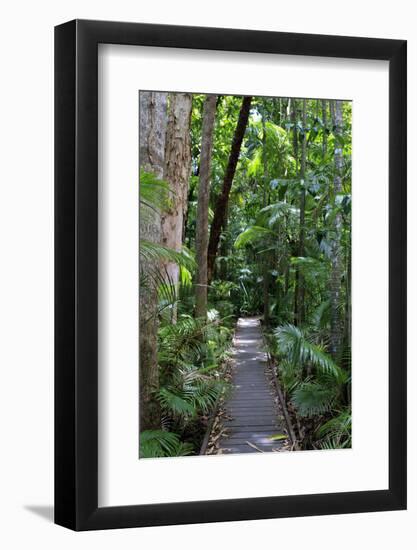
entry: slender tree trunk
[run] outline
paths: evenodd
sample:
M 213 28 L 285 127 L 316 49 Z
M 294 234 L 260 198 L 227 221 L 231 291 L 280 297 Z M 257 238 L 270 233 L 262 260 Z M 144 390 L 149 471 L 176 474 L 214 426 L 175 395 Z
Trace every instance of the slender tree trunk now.
M 299 175 L 301 183 L 300 200 L 299 235 L 297 251 L 297 256 L 304 257 L 305 235 L 305 181 L 306 163 L 307 145 L 305 127 L 306 129 L 306 101 L 304 98 L 302 105 L 302 119 L 303 137 L 301 154 Z M 296 267 L 295 274 L 294 309 L 294 324 L 301 325 L 305 319 L 305 287 L 304 278 L 298 266 Z M 298 152 L 298 142 L 296 130 L 294 136 L 294 147 L 295 153 Z M 294 122 L 296 125 L 296 115 L 294 115 Z
M 196 289 L 196 297 L 195 318 L 207 318 L 207 263 L 208 241 L 208 214 L 210 187 L 211 171 L 211 161 L 217 97 L 214 95 L 208 95 L 205 100 L 203 111 L 202 136 L 200 162 L 200 171 L 198 191 L 197 213 L 196 222 L 196 256 L 197 266 Z
M 291 122 L 293 126 L 293 150 L 295 161 L 295 172 L 298 177 L 298 141 L 297 118 L 297 100 L 293 99 L 291 107 L 292 107 L 291 114 Z
M 344 328 L 344 340 L 347 346 L 351 351 L 351 250 L 350 231 L 347 244 L 347 251 L 346 266 L 345 270 L 346 274 L 346 287 L 345 291 L 346 293 Z M 349 384 L 346 388 L 346 399 L 347 403 L 351 403 L 351 385 Z M 345 368 L 350 369 L 351 367 L 350 360 L 349 356 L 349 362 L 345 362 Z
M 326 156 L 327 152 L 327 104 L 326 100 L 322 100 L 322 117 L 323 129 L 322 146 L 323 158 Z
M 221 241 L 220 242 L 220 255 L 222 259 L 219 270 L 219 277 L 223 280 L 227 280 L 228 274 L 228 265 L 227 261 L 229 250 L 229 244 L 226 235 L 227 228 L 228 222 L 228 207 L 225 215 L 225 219 L 222 231 Z
M 292 107 L 291 114 L 291 121 L 293 129 L 293 153 L 295 161 L 295 171 L 297 178 L 299 174 L 298 167 L 298 141 L 297 118 L 297 101 L 293 99 L 291 107 Z M 294 324 L 297 325 L 299 318 L 299 271 L 296 266 L 294 276 Z
M 155 429 L 160 426 L 160 408 L 155 396 L 159 386 L 159 372 L 157 358 L 157 288 L 150 284 L 140 288 L 139 300 L 140 304 L 139 337 L 140 351 L 140 430 Z M 140 92 L 140 132 L 139 155 L 141 169 L 152 173 L 160 179 L 163 175 L 166 123 L 167 93 Z M 140 217 L 140 238 L 155 243 L 161 243 L 161 223 L 160 214 L 151 209 L 147 209 L 146 214 Z M 148 273 L 152 270 L 159 267 L 156 262 L 145 262 L 142 259 L 140 268 L 142 273 Z
M 269 275 L 269 252 L 263 252 L 263 264 L 262 268 L 263 274 L 263 317 L 264 323 L 267 327 L 269 324 L 269 312 L 270 308 L 269 289 L 270 278 Z M 266 146 L 267 146 L 266 123 L 265 116 L 265 112 L 262 112 L 262 126 L 263 130 L 262 147 L 263 175 L 263 207 L 267 207 L 267 182 L 268 178 Z
M 345 309 L 344 332 L 344 339 L 347 345 L 350 346 L 351 338 L 351 247 L 350 236 L 346 246 L 346 260 L 345 271 L 346 275 L 345 284 Z
M 299 256 L 303 257 L 305 253 L 305 206 L 306 192 L 305 188 L 306 166 L 307 150 L 306 127 L 306 99 L 303 100 L 302 113 L 303 136 L 302 147 L 300 169 L 300 177 L 303 183 L 301 188 L 300 207 L 300 222 L 299 245 Z M 299 295 L 298 301 L 299 307 L 299 325 L 303 324 L 305 319 L 305 282 L 302 273 L 299 273 L 298 289 Z
M 230 154 L 224 178 L 221 192 L 217 199 L 215 204 L 213 221 L 211 225 L 208 249 L 208 282 L 210 283 L 212 279 L 215 261 L 217 253 L 221 232 L 225 222 L 225 215 L 227 211 L 230 191 L 235 173 L 240 151 L 250 112 L 251 97 L 244 97 L 242 101 L 238 122 L 235 131 Z
M 342 264 L 341 243 L 342 218 L 340 213 L 337 213 L 334 220 L 331 259 L 330 291 L 331 311 L 331 324 L 330 345 L 332 357 L 338 360 L 341 349 L 342 339 L 342 324 L 339 306 L 340 301 L 341 287 Z M 335 101 L 331 103 L 331 111 L 333 115 L 333 123 L 335 138 L 334 158 L 335 172 L 333 190 L 333 207 L 336 207 L 336 196 L 342 192 L 342 176 L 343 154 L 342 147 L 338 138 L 342 132 L 342 101 Z
M 162 216 L 162 243 L 167 247 L 177 251 L 181 250 L 183 241 L 184 227 L 186 217 L 188 201 L 188 188 L 191 171 L 191 148 L 190 129 L 192 102 L 192 95 L 187 93 L 174 93 L 169 95 L 169 105 L 165 152 L 164 178 L 169 184 L 170 192 L 168 209 Z M 177 264 L 168 261 L 165 265 L 167 276 L 167 283 L 174 285 L 176 295 L 178 291 L 179 275 L 179 268 Z M 176 308 L 174 306 L 172 320 L 176 323 Z

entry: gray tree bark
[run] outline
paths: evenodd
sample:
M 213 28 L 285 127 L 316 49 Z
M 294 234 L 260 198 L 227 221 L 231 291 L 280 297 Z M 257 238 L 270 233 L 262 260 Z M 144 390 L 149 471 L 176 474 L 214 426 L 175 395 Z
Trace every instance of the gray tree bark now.
M 162 243 L 167 247 L 177 251 L 181 251 L 182 243 L 184 222 L 186 218 L 189 180 L 191 173 L 191 147 L 190 128 L 192 104 L 192 94 L 184 93 L 172 93 L 169 97 L 168 118 L 165 151 L 164 178 L 169 184 L 170 192 L 168 208 L 162 215 Z M 166 262 L 165 267 L 169 284 L 173 284 L 178 290 L 179 276 L 179 268 L 177 264 L 172 262 Z M 176 308 L 174 307 L 172 320 L 176 323 Z
M 263 320 L 265 325 L 269 327 L 269 319 L 270 301 L 269 296 L 270 276 L 269 271 L 271 263 L 270 253 L 263 252 L 263 264 L 262 268 L 263 280 Z M 268 199 L 267 191 L 269 183 L 268 180 L 267 151 L 266 117 L 264 110 L 262 113 L 262 127 L 263 131 L 262 140 L 262 150 L 263 172 L 263 207 L 267 207 Z
M 342 259 L 341 245 L 342 217 L 339 211 L 335 217 L 334 221 L 331 254 L 330 296 L 331 306 L 331 318 L 330 349 L 333 358 L 338 359 L 340 354 L 343 334 L 342 331 L 342 323 L 339 305 L 341 291 Z M 335 137 L 334 156 L 334 162 L 335 172 L 333 186 L 333 207 L 336 207 L 336 196 L 342 192 L 342 179 L 343 151 L 342 146 L 338 138 L 342 132 L 343 117 L 342 112 L 342 101 L 334 101 L 330 103 Z
M 306 99 L 303 99 L 302 108 L 302 116 L 303 136 L 300 167 L 300 177 L 303 182 L 301 190 L 300 203 L 300 221 L 299 244 L 299 248 L 298 253 L 300 257 L 303 257 L 305 253 L 305 208 L 306 194 L 305 183 L 306 173 L 307 151 L 307 147 L 306 128 L 307 124 L 306 119 Z M 305 322 L 305 283 L 303 274 L 300 271 L 298 282 L 298 324 L 301 325 Z
M 214 95 L 208 95 L 205 100 L 203 111 L 202 136 L 200 163 L 196 225 L 196 256 L 197 266 L 196 289 L 196 297 L 195 318 L 207 318 L 207 290 L 208 226 L 208 213 L 211 172 L 211 161 L 217 97 Z
M 323 129 L 322 146 L 323 156 L 324 158 L 327 153 L 327 103 L 326 99 L 321 101 L 322 107 L 322 117 Z
M 160 408 L 155 396 L 159 386 L 159 373 L 157 357 L 157 289 L 151 283 L 144 288 L 140 288 L 139 296 L 140 314 L 139 324 L 140 388 L 140 430 L 157 429 L 160 425 Z M 167 121 L 166 113 L 167 107 L 167 93 L 141 92 L 139 101 L 140 105 L 139 116 L 140 131 L 139 146 L 139 155 L 140 167 L 144 170 L 152 173 L 159 178 L 163 177 L 165 141 Z M 155 243 L 161 243 L 161 221 L 160 214 L 152 209 L 146 207 L 146 212 L 141 212 L 140 219 L 140 238 Z M 147 262 L 141 261 L 140 270 L 145 274 L 158 267 L 155 262 Z

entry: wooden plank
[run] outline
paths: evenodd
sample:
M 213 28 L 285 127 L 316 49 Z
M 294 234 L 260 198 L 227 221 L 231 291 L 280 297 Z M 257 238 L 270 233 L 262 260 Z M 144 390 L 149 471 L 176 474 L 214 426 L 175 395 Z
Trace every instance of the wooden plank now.
M 231 438 L 226 440 L 221 444 L 225 446 L 229 445 L 231 446 L 242 445 L 246 445 L 248 442 L 256 445 L 260 447 L 277 447 L 282 446 L 282 441 L 271 441 L 265 440 L 261 438 L 256 439 L 252 438 Z
M 263 452 L 272 452 L 273 447 L 267 447 L 263 448 L 259 447 L 260 450 L 259 450 L 247 444 L 245 445 L 235 445 L 227 447 L 221 447 L 223 451 L 223 454 L 239 454 L 256 453 L 260 454 Z
M 274 409 L 270 407 L 260 408 L 255 408 L 244 406 L 236 407 L 225 410 L 226 415 L 233 415 L 231 416 L 242 414 L 262 414 L 276 416 L 276 413 Z
M 224 424 L 225 428 L 245 427 L 250 428 L 265 429 L 276 428 L 276 423 L 274 420 L 268 421 L 263 420 L 259 422 L 255 420 L 249 422 L 236 420 L 237 421 L 226 421 Z
M 227 438 L 235 437 L 244 438 L 252 437 L 253 438 L 262 437 L 266 438 L 275 435 L 287 433 L 282 430 L 272 429 L 269 426 L 267 429 L 259 430 L 255 427 L 255 429 L 251 429 L 247 427 L 242 427 L 229 432 L 224 436 Z
M 232 416 L 226 419 L 225 420 L 225 424 L 233 425 L 237 424 L 250 426 L 263 425 L 270 425 L 275 426 L 277 423 L 277 419 L 273 416 L 263 416 L 247 415 L 245 416 Z
M 240 391 L 236 390 L 230 397 L 231 399 L 239 397 L 239 399 L 256 399 L 260 397 L 265 397 L 265 399 L 273 399 L 273 394 L 263 389 L 258 389 L 256 390 Z
M 246 445 L 239 445 L 219 447 L 223 450 L 223 454 L 231 454 L 254 453 L 258 453 L 260 452 L 250 446 L 245 444 Z
M 224 416 L 224 421 L 230 421 L 238 419 L 243 419 L 249 421 L 252 419 L 257 420 L 261 419 L 265 419 L 269 420 L 272 419 L 277 420 L 277 417 L 273 413 L 265 412 L 257 414 L 254 414 L 250 412 L 238 413 L 240 414 L 233 413 L 229 413 Z

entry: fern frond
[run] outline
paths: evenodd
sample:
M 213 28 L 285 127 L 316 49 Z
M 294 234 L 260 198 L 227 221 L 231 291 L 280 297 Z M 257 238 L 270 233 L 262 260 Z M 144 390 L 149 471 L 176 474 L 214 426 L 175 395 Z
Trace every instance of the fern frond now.
M 338 367 L 329 354 L 327 354 L 321 345 L 315 344 L 308 340 L 301 329 L 290 324 L 278 327 L 274 332 L 281 352 L 285 354 L 291 362 L 303 366 L 310 363 L 323 372 L 331 375 L 340 383 L 346 382 L 346 374 Z
M 277 223 L 286 218 L 287 216 L 298 217 L 299 213 L 299 209 L 290 204 L 286 202 L 281 201 L 267 206 L 261 209 L 256 220 L 256 225 L 269 228 L 271 229 L 275 227 Z
M 331 409 L 336 399 L 335 389 L 332 387 L 326 387 L 314 382 L 305 382 L 293 392 L 292 401 L 296 407 L 300 415 L 305 417 L 309 417 L 325 413 Z
M 174 416 L 185 417 L 192 417 L 196 415 L 196 410 L 192 403 L 187 400 L 182 396 L 167 388 L 161 388 L 158 393 L 158 399 L 160 402 L 163 410 L 170 413 Z
M 239 249 L 249 244 L 255 244 L 263 241 L 267 237 L 274 236 L 274 232 L 267 228 L 259 226 L 251 226 L 246 229 L 241 233 L 237 237 L 234 244 L 234 247 Z
M 146 208 L 149 208 L 156 211 L 165 209 L 168 205 L 169 193 L 169 186 L 167 182 L 159 178 L 153 174 L 142 169 L 140 170 L 139 185 L 139 192 L 140 204 Z M 144 214 L 142 210 L 141 215 Z
M 350 410 L 345 410 L 338 415 L 329 420 L 317 429 L 317 436 L 320 438 L 338 439 L 346 438 L 351 439 L 352 421 L 352 416 Z
M 189 455 L 193 453 L 194 449 L 192 444 L 180 441 L 180 436 L 177 434 L 172 432 L 161 430 L 147 430 L 140 433 L 140 458 L 148 458 L 169 457 Z
M 180 251 L 174 250 L 161 244 L 152 242 L 141 238 L 140 241 L 140 248 L 139 252 L 141 261 L 149 262 L 153 262 L 161 260 L 166 260 L 164 261 L 175 263 L 181 267 L 182 266 L 193 272 L 197 264 L 189 251 L 185 247 Z

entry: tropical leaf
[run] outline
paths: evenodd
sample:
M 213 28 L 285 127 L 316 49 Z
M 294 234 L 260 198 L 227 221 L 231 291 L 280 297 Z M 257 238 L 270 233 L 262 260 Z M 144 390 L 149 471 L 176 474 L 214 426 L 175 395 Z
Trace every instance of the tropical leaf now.
M 331 311 L 330 306 L 330 300 L 325 300 L 318 306 L 314 312 L 312 317 L 313 323 L 316 327 L 321 329 L 325 328 L 329 325 L 330 321 L 330 315 Z
M 161 430 L 147 430 L 140 433 L 140 458 L 151 458 L 177 456 L 182 456 L 192 454 L 193 450 L 193 446 L 188 443 L 181 442 L 178 434 L 172 432 Z
M 333 376 L 339 384 L 346 381 L 346 374 L 338 367 L 329 354 L 326 353 L 322 346 L 313 343 L 308 340 L 301 329 L 291 324 L 287 324 L 279 327 L 274 331 L 281 352 L 285 354 L 292 363 L 304 366 L 308 364 L 313 365 L 323 372 Z
M 236 239 L 234 245 L 237 248 L 241 248 L 249 244 L 255 244 L 263 241 L 267 237 L 273 236 L 274 232 L 267 228 L 259 226 L 251 226 L 242 232 Z
M 159 178 L 153 174 L 142 169 L 140 171 L 139 186 L 140 206 L 156 211 L 161 211 L 166 209 L 169 203 L 169 184 L 165 181 Z M 143 214 L 142 210 L 141 214 Z
M 186 399 L 182 396 L 167 388 L 161 388 L 158 394 L 158 398 L 164 411 L 172 413 L 174 416 L 187 417 L 192 417 L 196 415 L 196 410 L 192 403 Z
M 193 272 L 196 266 L 195 260 L 189 251 L 184 246 L 181 251 L 177 251 L 158 243 L 151 242 L 148 240 L 140 238 L 140 260 L 151 263 L 160 260 L 166 260 L 164 261 L 175 263 L 186 268 Z
M 352 416 L 350 410 L 345 410 L 338 415 L 329 420 L 323 424 L 318 428 L 316 433 L 319 438 L 325 438 L 335 440 L 347 439 L 351 440 L 352 422 Z
M 278 202 L 267 206 L 261 209 L 256 220 L 256 225 L 269 228 L 273 228 L 277 223 L 288 216 L 293 216 L 295 217 L 299 215 L 299 209 L 288 203 L 284 202 Z
M 314 382 L 307 382 L 300 385 L 293 393 L 291 399 L 301 416 L 313 416 L 325 413 L 331 409 L 336 399 L 335 387 L 326 387 Z

